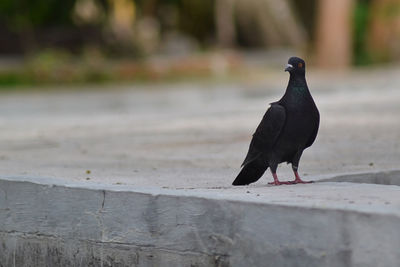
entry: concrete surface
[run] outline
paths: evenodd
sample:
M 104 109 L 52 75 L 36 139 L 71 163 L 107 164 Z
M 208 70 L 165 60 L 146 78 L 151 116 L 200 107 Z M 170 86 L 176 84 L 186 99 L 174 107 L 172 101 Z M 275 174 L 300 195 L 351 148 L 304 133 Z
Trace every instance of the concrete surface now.
M 269 103 L 280 98 L 287 82 L 287 75 L 268 76 L 249 82 L 222 84 L 203 83 L 109 88 L 103 91 L 86 90 L 1 94 L 0 101 L 0 255 L 0 266 L 239 266 L 294 266 L 400 266 L 399 250 L 400 244 L 400 173 L 399 168 L 400 112 L 399 69 L 328 76 L 310 72 L 308 82 L 321 113 L 321 128 L 315 144 L 304 152 L 300 166 L 300 173 L 305 180 L 330 181 L 304 185 L 274 187 L 265 185 L 271 178 L 269 173 L 252 186 L 233 188 L 231 184 L 246 153 L 251 136 Z M 277 172 L 282 180 L 292 179 L 290 167 L 282 164 Z
M 48 181 L 38 178 L 23 179 L 10 177 L 0 180 L 0 220 L 2 224 L 0 230 L 0 262 L 5 266 L 308 266 L 399 266 L 400 262 L 400 232 L 398 228 L 400 221 L 400 187 L 394 186 L 342 183 L 317 183 L 313 185 L 250 188 L 238 187 L 230 190 L 212 189 L 187 189 L 179 192 L 169 189 L 148 189 L 129 186 L 73 184 L 59 180 Z
M 48 93 L 14 93 L 0 95 L 0 174 L 7 176 L 38 176 L 84 181 L 88 178 L 94 182 L 177 188 L 226 186 L 231 184 L 246 154 L 251 136 L 262 117 L 269 103 L 280 98 L 287 82 L 287 74 L 283 73 L 278 76 L 240 84 L 190 84 L 128 87 L 98 91 L 89 90 L 70 92 Z M 335 173 L 366 172 L 399 168 L 400 149 L 399 145 L 400 135 L 400 92 L 398 71 L 379 72 L 325 77 L 311 73 L 308 78 L 310 88 L 321 112 L 321 128 L 315 144 L 304 152 L 300 165 L 300 174 L 313 177 Z M 289 166 L 281 165 L 277 174 L 284 180 L 293 178 Z M 257 183 L 264 185 L 273 178 L 268 173 Z

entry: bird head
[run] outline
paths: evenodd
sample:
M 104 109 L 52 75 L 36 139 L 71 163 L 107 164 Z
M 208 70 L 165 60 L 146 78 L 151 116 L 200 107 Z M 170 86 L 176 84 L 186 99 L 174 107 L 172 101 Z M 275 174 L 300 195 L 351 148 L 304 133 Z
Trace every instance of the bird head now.
M 288 63 L 285 69 L 285 71 L 287 71 L 292 74 L 305 74 L 305 62 L 303 59 L 296 57 L 291 57 L 290 59 L 289 57 Z

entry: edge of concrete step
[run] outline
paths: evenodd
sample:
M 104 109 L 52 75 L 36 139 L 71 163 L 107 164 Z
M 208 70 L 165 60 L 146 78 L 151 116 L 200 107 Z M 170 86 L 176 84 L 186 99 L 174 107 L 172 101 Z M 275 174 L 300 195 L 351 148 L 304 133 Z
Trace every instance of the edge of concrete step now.
M 358 184 L 357 187 L 348 181 L 360 181 L 360 176 L 370 181 L 383 176 L 391 182 L 399 178 L 400 170 L 315 177 L 319 182 L 312 187 L 301 185 L 296 189 L 288 186 L 274 191 L 271 187 L 256 187 L 197 189 L 138 188 L 132 186 L 123 186 L 88 183 L 75 183 L 55 179 L 36 177 L 0 177 L 0 258 L 4 266 L 54 266 L 58 265 L 89 266 L 256 266 L 266 262 L 272 266 L 400 266 L 400 232 L 398 228 L 400 221 L 400 200 L 390 205 L 384 204 L 400 191 L 400 187 L 395 185 Z M 361 198 L 371 196 L 371 205 L 367 200 L 357 205 L 350 205 L 345 201 L 310 199 L 309 188 L 320 190 L 341 190 L 350 196 L 353 188 L 360 188 Z M 284 192 L 292 194 L 288 199 L 282 199 Z

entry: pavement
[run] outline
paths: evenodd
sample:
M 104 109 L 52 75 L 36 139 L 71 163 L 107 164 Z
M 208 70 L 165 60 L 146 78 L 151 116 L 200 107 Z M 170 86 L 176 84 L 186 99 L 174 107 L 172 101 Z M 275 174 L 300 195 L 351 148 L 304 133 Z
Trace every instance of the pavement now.
M 269 105 L 281 97 L 287 83 L 287 73 L 278 73 L 252 81 L 236 83 L 190 83 L 163 85 L 119 86 L 96 90 L 85 88 L 75 88 L 71 91 L 65 90 L 37 92 L 3 93 L 0 98 L 0 173 L 4 176 L 36 176 L 87 182 L 130 185 L 145 187 L 191 188 L 229 187 L 239 170 L 247 151 L 251 136 Z M 400 147 L 400 94 L 398 70 L 381 70 L 358 73 L 329 75 L 311 72 L 308 76 L 309 87 L 319 108 L 321 116 L 320 130 L 314 145 L 305 151 L 301 160 L 299 172 L 306 179 L 317 179 L 334 174 L 369 172 L 399 169 Z M 289 165 L 281 164 L 277 173 L 281 180 L 294 179 Z M 267 172 L 255 185 L 266 185 L 273 177 Z

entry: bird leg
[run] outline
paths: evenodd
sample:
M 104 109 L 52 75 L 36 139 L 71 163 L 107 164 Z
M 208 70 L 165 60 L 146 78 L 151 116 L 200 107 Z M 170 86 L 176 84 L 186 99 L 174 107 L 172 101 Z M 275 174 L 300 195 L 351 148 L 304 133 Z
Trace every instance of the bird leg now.
M 293 170 L 293 171 L 295 175 L 295 180 L 290 182 L 290 183 L 294 184 L 298 184 L 313 183 L 313 181 L 303 181 L 300 177 L 297 171 L 298 170 Z
M 276 173 L 272 172 L 273 178 L 274 178 L 274 182 L 271 182 L 267 184 L 276 185 L 285 185 L 292 184 L 292 182 L 283 181 L 285 182 L 283 182 L 279 181 L 279 180 Z

